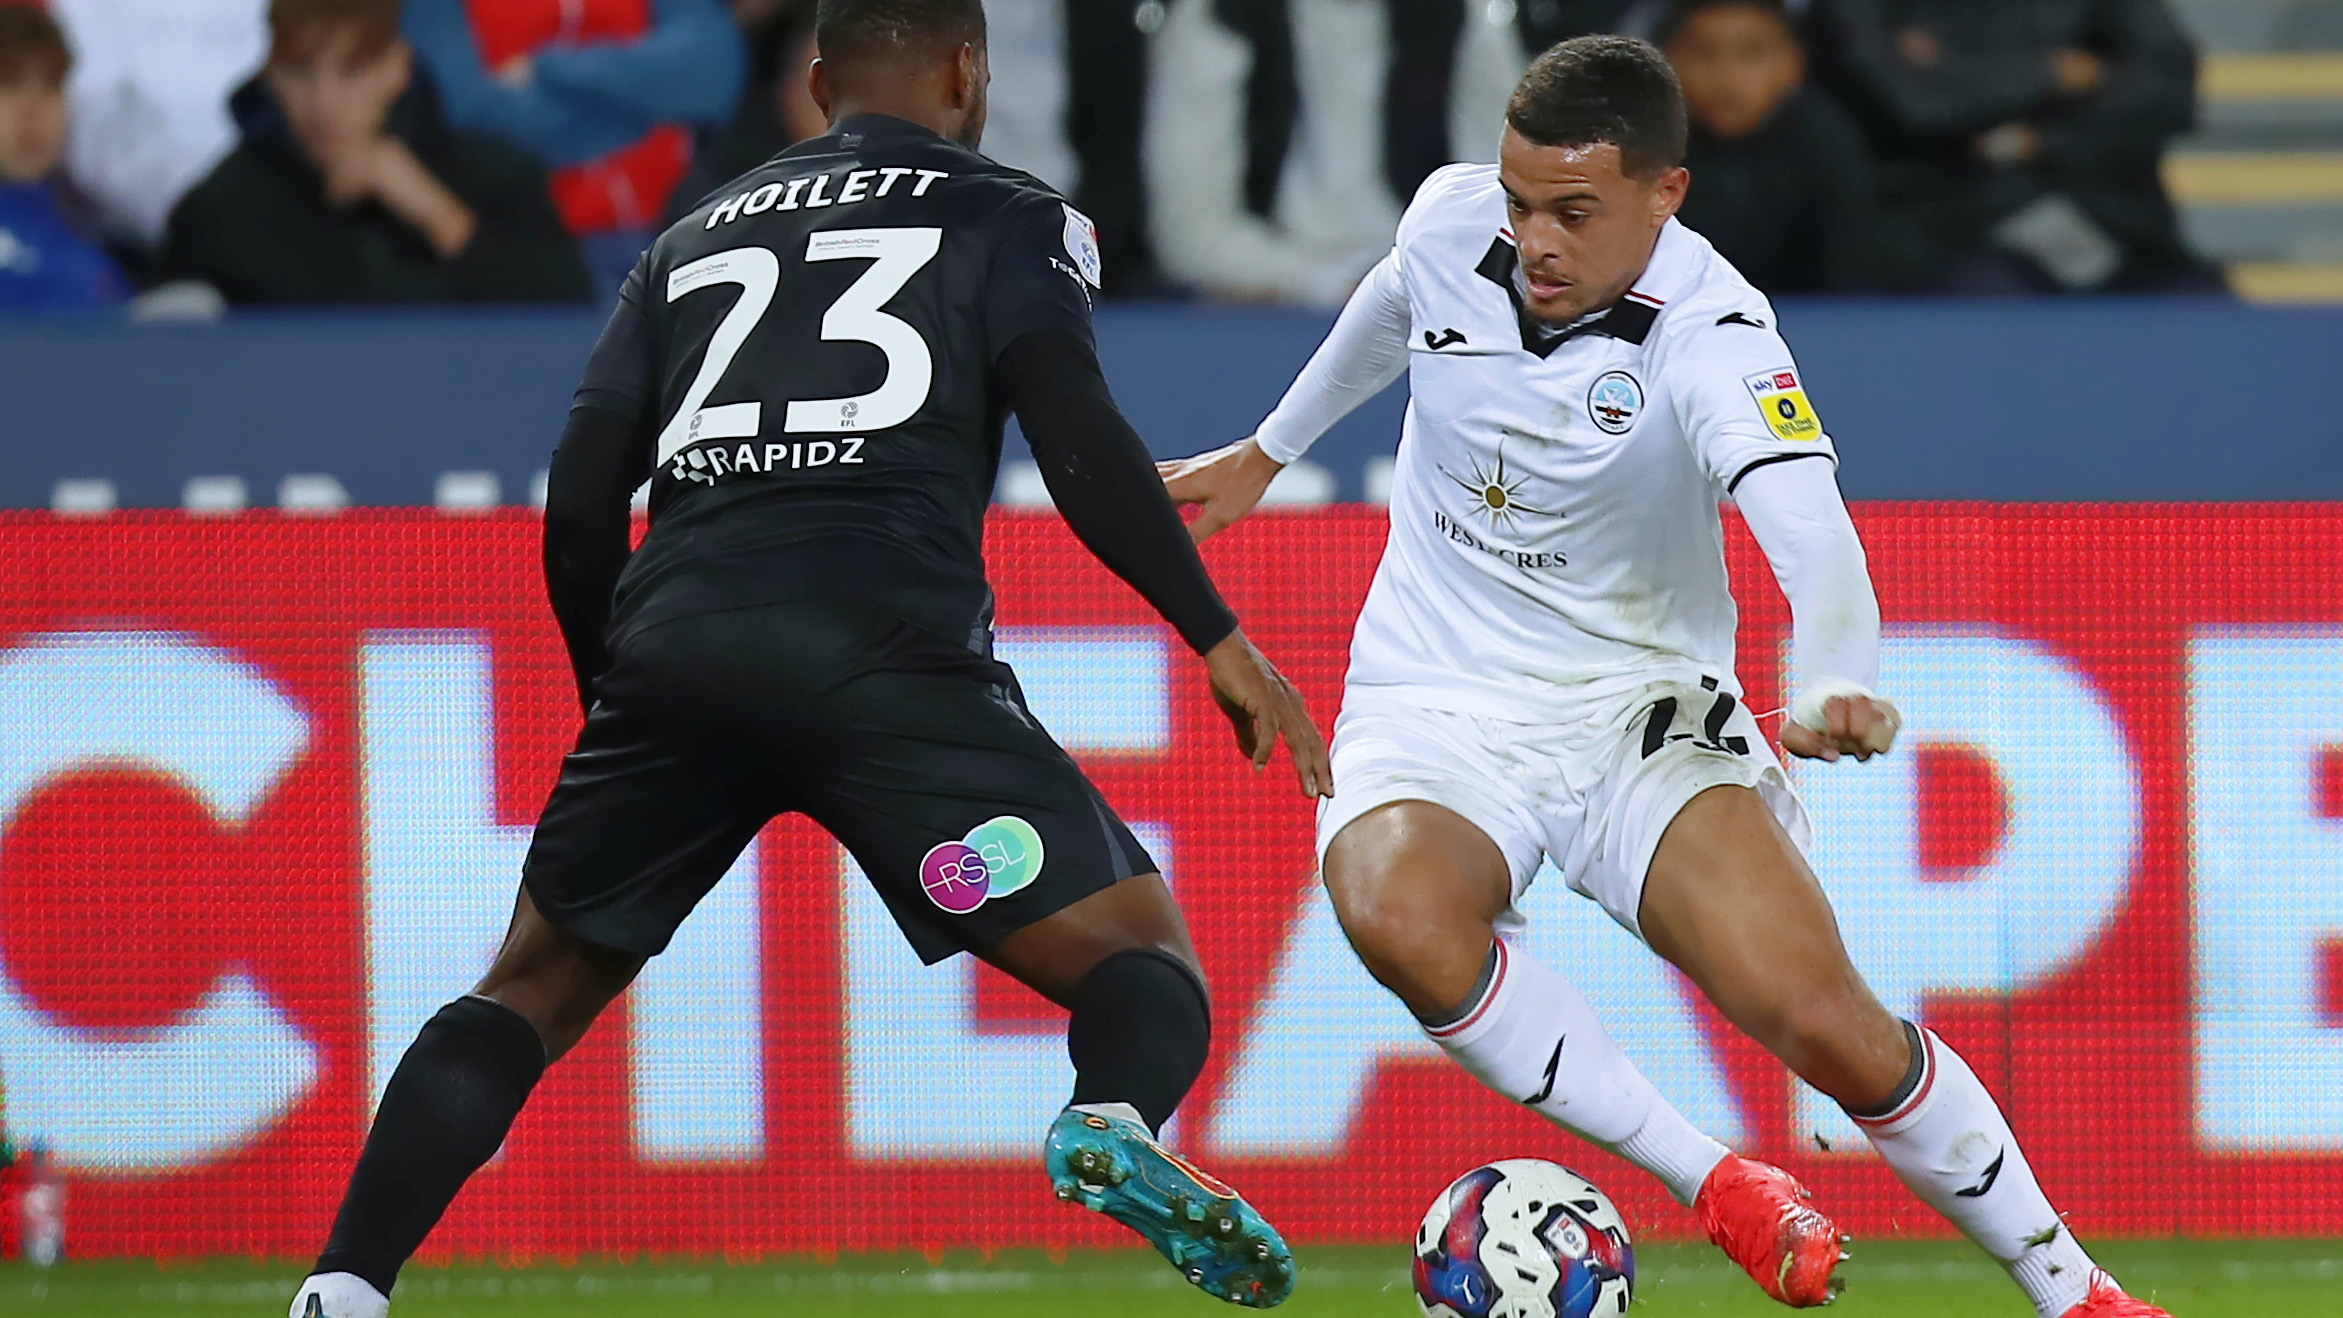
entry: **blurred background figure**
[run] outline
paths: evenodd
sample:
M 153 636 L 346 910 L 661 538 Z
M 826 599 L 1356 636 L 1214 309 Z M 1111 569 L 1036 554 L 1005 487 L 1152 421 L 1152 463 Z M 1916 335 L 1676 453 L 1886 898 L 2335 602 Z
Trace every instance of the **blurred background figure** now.
M 1390 53 L 1383 104 L 1386 175 L 1396 197 L 1410 199 L 1424 178 L 1443 165 L 1464 160 L 1492 162 L 1503 127 L 1504 108 L 1527 60 L 1553 42 L 1527 48 L 1516 25 L 1517 11 L 1511 0 L 1384 0 L 1389 13 Z
M 24 4 L 0 4 L 0 309 L 83 308 L 113 304 L 125 298 L 128 285 L 111 259 L 65 218 L 55 177 L 67 139 L 68 111 L 65 82 L 73 60 L 60 28 L 44 10 Z
M 1868 127 L 1885 163 L 1890 202 L 1911 207 L 1939 248 L 1947 292 L 2218 290 L 2219 274 L 2187 250 L 2158 170 L 2166 144 L 2195 124 L 2195 50 L 2161 0 L 1819 0 L 1814 16 L 1818 56 Z
M 806 71 L 815 56 L 813 33 L 814 0 L 733 0 L 731 11 L 741 31 L 746 51 L 745 83 L 730 116 L 722 122 L 701 127 L 688 173 L 669 195 L 665 213 L 670 223 L 726 182 L 753 169 L 792 144 L 826 132 L 827 122 L 807 89 Z
M 229 95 L 259 68 L 267 50 L 266 0 L 48 0 L 48 8 L 63 28 L 76 59 L 67 87 L 71 118 L 65 169 L 76 195 L 86 200 L 99 231 L 140 282 L 147 282 L 172 209 L 235 145 L 239 137 L 228 107 Z
M 1805 54 L 1779 0 L 1680 0 L 1655 33 L 1683 83 L 1690 126 L 1687 160 L 1694 182 L 1679 218 L 1705 237 L 1755 285 L 1769 294 L 1881 291 L 1917 283 L 1926 271 L 1880 203 L 1875 167 L 1860 133 L 1831 98 L 1805 85 Z
M 1092 219 L 1099 232 L 1105 293 L 1111 296 L 1161 294 L 1166 287 L 1155 258 L 1147 217 L 1147 190 L 1142 148 L 1148 89 L 1149 47 L 1168 15 L 1164 0 L 1063 0 L 1067 72 L 1064 126 L 1076 176 L 1071 182 L 1074 204 Z
M 1455 5 L 1445 16 L 1364 0 L 1172 0 L 1153 39 L 1143 157 L 1152 244 L 1165 276 L 1213 296 L 1325 306 L 1339 305 L 1362 273 L 1388 250 L 1401 206 L 1425 173 L 1452 160 L 1494 160 L 1505 98 L 1527 59 L 1508 30 L 1511 13 L 1479 3 Z M 1424 44 L 1426 25 L 1448 39 Z
M 583 240 L 589 261 L 606 289 L 614 289 L 668 212 L 670 197 L 690 169 L 694 128 L 721 126 L 733 115 L 747 70 L 747 53 L 740 29 L 724 0 L 407 0 L 403 31 L 439 87 L 448 122 L 457 129 L 492 134 L 522 147 L 552 172 L 551 191 L 565 225 Z
M 544 173 L 521 149 L 493 138 L 448 127 L 399 27 L 400 0 L 274 0 L 268 12 L 272 39 L 266 68 L 231 99 L 243 142 L 175 209 L 163 264 L 166 275 L 210 282 L 232 303 L 585 301 L 593 291 L 577 247 L 548 198 Z

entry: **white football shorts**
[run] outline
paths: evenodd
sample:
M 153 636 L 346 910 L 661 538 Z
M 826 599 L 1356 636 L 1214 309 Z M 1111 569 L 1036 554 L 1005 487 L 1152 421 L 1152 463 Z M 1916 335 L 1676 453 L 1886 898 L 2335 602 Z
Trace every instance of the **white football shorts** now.
M 1802 852 L 1812 841 L 1808 816 L 1748 708 L 1729 692 L 1670 681 L 1588 701 L 1582 718 L 1530 724 L 1423 707 L 1387 690 L 1350 688 L 1336 724 L 1331 754 L 1336 795 L 1320 804 L 1317 838 L 1320 859 L 1342 828 L 1383 805 L 1416 799 L 1443 806 L 1474 824 L 1499 846 L 1508 863 L 1516 906 L 1547 856 L 1574 891 L 1594 900 L 1637 937 L 1640 900 L 1649 864 L 1667 826 L 1692 798 L 1713 786 L 1736 785 L 1755 789 Z M 1500 926 L 1520 928 L 1519 914 L 1508 910 Z

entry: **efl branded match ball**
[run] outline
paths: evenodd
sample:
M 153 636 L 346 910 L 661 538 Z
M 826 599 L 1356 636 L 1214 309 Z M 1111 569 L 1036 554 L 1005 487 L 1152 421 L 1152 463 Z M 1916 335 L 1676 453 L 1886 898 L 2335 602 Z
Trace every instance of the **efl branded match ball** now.
M 1633 1249 L 1623 1219 L 1606 1195 L 1585 1178 L 1559 1165 L 1535 1159 L 1508 1159 L 1469 1171 L 1441 1193 L 1427 1212 L 1416 1236 L 1413 1275 L 1419 1303 L 1426 1318 L 1594 1318 L 1625 1313 L 1631 1302 L 1634 1279 Z

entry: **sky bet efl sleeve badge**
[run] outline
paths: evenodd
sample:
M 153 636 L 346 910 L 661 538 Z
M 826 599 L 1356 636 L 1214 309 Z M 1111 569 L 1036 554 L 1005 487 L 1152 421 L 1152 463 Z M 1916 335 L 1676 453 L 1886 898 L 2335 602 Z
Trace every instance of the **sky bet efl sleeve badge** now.
M 1794 369 L 1786 367 L 1745 377 L 1745 383 L 1752 393 L 1760 411 L 1773 433 L 1780 439 L 1787 441 L 1811 442 L 1821 438 L 1824 430 L 1809 403 Z
M 1069 205 L 1062 205 L 1065 216 L 1063 242 L 1076 270 L 1093 289 L 1101 287 L 1103 270 L 1097 233 L 1093 221 Z

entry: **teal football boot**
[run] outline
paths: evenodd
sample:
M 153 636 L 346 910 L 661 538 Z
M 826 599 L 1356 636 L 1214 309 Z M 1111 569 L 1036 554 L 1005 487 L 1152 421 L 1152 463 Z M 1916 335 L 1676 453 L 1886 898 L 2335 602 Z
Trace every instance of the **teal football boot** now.
M 1284 1301 L 1292 1291 L 1296 1272 L 1291 1253 L 1275 1229 L 1229 1187 L 1160 1145 L 1141 1123 L 1110 1114 L 1068 1109 L 1053 1122 L 1045 1145 L 1045 1164 L 1057 1197 L 1103 1213 L 1142 1235 L 1190 1282 L 1213 1296 L 1244 1307 L 1270 1308 Z

